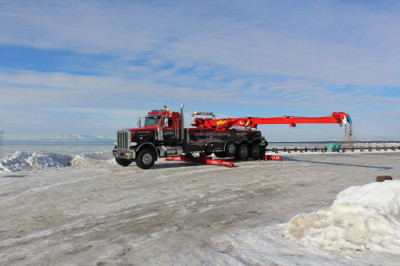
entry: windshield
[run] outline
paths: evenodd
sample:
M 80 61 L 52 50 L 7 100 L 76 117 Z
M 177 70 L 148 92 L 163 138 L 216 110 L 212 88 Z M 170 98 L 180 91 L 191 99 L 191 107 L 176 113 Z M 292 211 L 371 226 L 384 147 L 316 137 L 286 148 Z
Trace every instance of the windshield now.
M 150 126 L 158 126 L 159 124 L 160 118 L 162 117 L 158 116 L 147 116 L 149 117 L 145 117 L 145 125 L 144 125 L 145 127 Z

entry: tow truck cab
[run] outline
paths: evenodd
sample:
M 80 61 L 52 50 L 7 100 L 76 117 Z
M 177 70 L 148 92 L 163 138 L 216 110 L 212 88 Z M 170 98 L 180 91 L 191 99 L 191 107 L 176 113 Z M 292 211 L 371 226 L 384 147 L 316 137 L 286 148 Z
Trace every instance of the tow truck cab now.
M 183 150 L 181 144 L 183 141 L 183 105 L 181 108 L 181 113 L 177 112 L 173 112 L 169 109 L 165 108 L 161 110 L 152 110 L 144 119 L 144 126 L 139 125 L 139 128 L 134 128 L 119 130 L 117 134 L 117 144 L 113 150 L 113 154 L 118 164 L 125 166 L 127 166 L 134 161 L 142 168 L 146 169 L 151 168 L 158 156 L 159 157 L 165 157 L 171 155 L 183 155 Z

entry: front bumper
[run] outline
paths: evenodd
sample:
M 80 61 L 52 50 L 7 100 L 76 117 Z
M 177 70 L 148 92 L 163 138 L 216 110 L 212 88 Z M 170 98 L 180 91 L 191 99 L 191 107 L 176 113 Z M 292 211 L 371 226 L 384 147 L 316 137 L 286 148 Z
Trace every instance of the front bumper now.
M 117 158 L 126 159 L 133 159 L 133 161 L 136 157 L 136 151 L 132 150 L 124 149 L 114 149 L 113 152 L 113 156 Z

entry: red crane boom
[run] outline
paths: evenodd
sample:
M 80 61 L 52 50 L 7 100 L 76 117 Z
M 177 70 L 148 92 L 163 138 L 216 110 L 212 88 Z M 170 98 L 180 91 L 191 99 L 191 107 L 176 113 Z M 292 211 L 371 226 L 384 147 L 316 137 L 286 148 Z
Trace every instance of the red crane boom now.
M 258 125 L 263 124 L 288 124 L 292 127 L 294 127 L 298 124 L 302 123 L 311 124 L 321 123 L 334 124 L 340 124 L 344 123 L 351 122 L 350 116 L 346 113 L 340 112 L 334 112 L 331 116 L 323 117 L 302 117 L 288 116 L 268 118 L 249 117 L 241 118 L 237 118 L 215 119 L 215 117 L 212 113 L 194 112 L 193 116 L 199 115 L 203 115 L 213 116 L 213 118 L 194 118 L 194 121 L 192 125 L 200 129 L 212 129 L 218 131 L 226 131 L 235 126 L 251 128 L 255 128 L 256 129 Z

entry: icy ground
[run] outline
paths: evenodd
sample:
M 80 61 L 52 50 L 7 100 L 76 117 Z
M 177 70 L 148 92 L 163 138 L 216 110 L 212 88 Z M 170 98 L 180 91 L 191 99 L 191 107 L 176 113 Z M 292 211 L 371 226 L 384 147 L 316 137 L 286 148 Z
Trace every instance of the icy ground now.
M 386 153 L 322 154 L 308 154 L 284 155 L 284 161 L 250 161 L 237 163 L 238 168 L 158 161 L 153 169 L 144 171 L 135 166 L 123 167 L 116 165 L 108 155 L 55 156 L 47 154 L 15 153 L 1 160 L 0 185 L 0 265 L 201 265 L 296 265 L 400 265 L 400 218 L 399 203 L 400 152 Z M 375 183 L 376 175 L 390 175 L 396 180 Z M 21 164 L 16 168 L 24 170 L 16 172 L 11 169 L 17 163 Z

